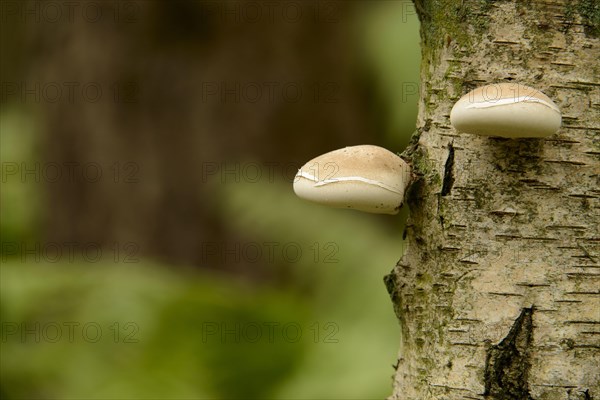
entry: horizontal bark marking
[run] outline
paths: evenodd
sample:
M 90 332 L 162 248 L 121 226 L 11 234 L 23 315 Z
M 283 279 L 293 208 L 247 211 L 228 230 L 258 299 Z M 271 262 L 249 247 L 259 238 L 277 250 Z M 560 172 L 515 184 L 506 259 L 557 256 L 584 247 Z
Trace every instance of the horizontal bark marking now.
M 516 45 L 520 43 L 515 41 L 501 40 L 493 40 L 493 43 L 504 45 Z
M 600 87 L 600 82 L 596 82 L 580 81 L 571 81 L 567 83 L 569 83 L 581 85 L 597 86 Z
M 523 297 L 523 295 L 522 294 L 514 293 L 495 292 L 489 292 L 487 293 L 491 295 L 506 296 L 512 296 Z
M 481 347 L 482 345 L 477 343 L 463 342 L 450 342 L 451 345 L 456 346 L 460 346 L 477 347 Z
M 566 273 L 567 277 L 570 278 L 574 279 L 578 278 L 589 279 L 600 278 L 600 274 L 590 273 Z
M 526 240 L 531 240 L 546 241 L 556 241 L 560 239 L 549 237 L 542 237 L 530 236 L 532 237 L 526 236 L 521 237 Z
M 531 283 L 523 282 L 521 283 L 516 283 L 516 286 L 521 286 L 533 288 L 534 287 L 551 287 L 551 285 L 549 284 L 535 283 Z
M 478 319 L 464 318 L 454 318 L 455 321 L 467 322 L 476 323 L 480 323 L 484 321 Z
M 521 214 L 523 214 L 518 212 L 513 210 L 514 211 L 499 210 L 495 210 L 490 212 L 489 213 L 489 214 L 503 216 L 515 216 Z
M 542 161 L 549 163 L 560 163 L 572 165 L 579 165 L 577 166 L 583 165 L 587 165 L 585 162 L 572 160 L 557 160 L 547 159 Z
M 534 384 L 531 386 L 546 387 L 558 388 L 573 389 L 578 387 L 575 385 L 567 385 L 549 384 Z
M 581 130 L 587 130 L 596 131 L 600 131 L 600 128 L 591 127 L 585 126 L 570 126 L 566 125 L 562 127 L 562 129 L 566 129 Z
M 568 229 L 581 230 L 585 230 L 589 228 L 587 226 L 577 225 L 549 225 L 545 227 L 548 229 Z
M 596 325 L 596 324 L 600 325 L 600 321 L 596 321 L 574 320 L 569 320 L 564 322 L 567 324 L 591 324 Z
M 564 294 L 571 295 L 590 295 L 594 296 L 596 295 L 600 295 L 600 292 L 584 291 L 582 292 L 567 292 Z
M 587 194 L 570 194 L 567 196 L 571 197 L 580 198 L 597 198 L 598 196 L 591 195 Z
M 443 385 L 431 383 L 428 385 L 435 388 L 441 388 L 450 390 L 463 391 L 472 392 L 472 390 L 466 388 L 449 386 L 450 385 Z

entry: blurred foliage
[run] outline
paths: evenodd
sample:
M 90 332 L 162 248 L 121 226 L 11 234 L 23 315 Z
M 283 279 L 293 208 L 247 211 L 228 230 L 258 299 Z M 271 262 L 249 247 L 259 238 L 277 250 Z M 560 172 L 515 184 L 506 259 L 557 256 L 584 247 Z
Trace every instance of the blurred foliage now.
M 268 396 L 273 389 L 299 362 L 305 343 L 269 343 L 266 334 L 258 341 L 252 342 L 230 335 L 221 336 L 221 332 L 207 329 L 225 324 L 226 328 L 235 331 L 235 323 L 280 321 L 282 315 L 290 315 L 289 320 L 304 326 L 305 310 L 299 299 L 269 290 L 250 290 L 218 277 L 204 276 L 185 277 L 148 263 L 138 265 L 80 264 L 61 266 L 44 263 L 26 264 L 10 262 L 4 264 L 2 274 L 2 386 L 7 398 L 176 398 L 259 398 Z M 73 324 L 73 336 L 69 337 L 69 324 Z M 53 324 L 61 329 L 58 337 Z
M 282 240 L 299 243 L 304 250 L 314 243 L 333 243 L 338 251 L 335 256 L 335 262 L 326 263 L 323 256 L 316 263 L 308 260 L 290 266 L 296 274 L 294 281 L 311 291 L 312 314 L 317 321 L 335 323 L 339 328 L 339 343 L 311 347 L 307 353 L 304 367 L 284 388 L 277 398 L 362 398 L 383 397 L 387 394 L 399 336 L 399 329 L 381 278 L 393 267 L 402 249 L 401 230 L 389 235 L 382 228 L 376 217 L 346 210 L 334 210 L 304 202 L 290 194 L 289 186 L 247 184 L 221 187 L 223 213 L 237 216 L 232 222 L 244 230 L 255 232 L 257 237 L 276 237 Z
M 232 276 L 176 270 L 144 259 L 137 263 L 86 263 L 80 260 L 57 263 L 38 261 L 29 253 L 23 258 L 6 256 L 3 246 L 0 274 L 0 320 L 2 324 L 0 363 L 0 396 L 7 399 L 122 399 L 131 398 L 224 399 L 247 398 L 306 399 L 316 398 L 361 399 L 386 397 L 391 391 L 391 375 L 400 333 L 382 278 L 402 255 L 402 217 L 367 215 L 345 210 L 333 210 L 301 201 L 294 196 L 289 182 L 220 184 L 212 182 L 221 215 L 233 229 L 258 242 L 295 243 L 304 253 L 292 262 L 279 254 L 268 267 L 286 271 L 290 278 L 283 283 L 251 285 Z M 414 129 L 417 95 L 405 84 L 418 81 L 418 23 L 414 14 L 407 13 L 406 2 L 382 2 L 369 9 L 359 27 L 365 42 L 359 44 L 378 75 L 378 84 L 389 146 L 399 151 Z M 34 240 L 45 211 L 41 186 L 32 178 L 6 174 L 3 168 L 0 196 L 0 234 L 2 242 L 26 243 Z M 19 105 L 3 105 L 0 117 L 0 157 L 3 163 L 36 162 L 37 115 Z M 258 325 L 263 331 L 259 339 L 237 338 L 230 332 Z M 83 336 L 82 328 L 89 323 L 103 329 L 97 342 Z M 301 326 L 302 332 L 298 341 L 286 337 L 285 326 Z M 63 329 L 58 341 L 47 340 L 55 324 Z M 67 328 L 74 325 L 74 339 L 70 340 Z
M 198 274 L 183 275 L 146 262 L 138 264 L 83 264 L 59 265 L 10 259 L 3 263 L 0 301 L 3 330 L 1 363 L 3 388 L 10 398 L 122 398 L 150 396 L 154 398 L 363 398 L 383 397 L 388 393 L 389 379 L 399 332 L 381 278 L 393 264 L 401 248 L 397 237 L 389 236 L 368 216 L 343 210 L 331 210 L 303 202 L 290 195 L 289 186 L 266 184 L 220 186 L 222 213 L 236 216 L 232 224 L 255 234 L 256 241 L 276 237 L 281 242 L 297 243 L 304 250 L 314 243 L 334 243 L 339 250 L 329 262 L 310 254 L 287 266 L 275 263 L 274 268 L 292 268 L 296 277 L 284 288 L 256 287 L 218 275 Z M 104 332 L 101 340 L 95 344 L 82 338 L 82 327 L 89 322 L 98 324 Z M 62 327 L 62 338 L 55 343 L 45 340 L 44 327 L 55 323 Z M 299 341 L 284 335 L 283 327 L 290 325 L 302 329 Z M 68 340 L 66 322 L 78 322 L 73 343 Z M 261 328 L 260 340 L 253 341 L 253 333 L 242 334 L 244 329 L 254 325 Z M 36 343 L 36 334 L 14 327 L 15 322 L 38 332 L 42 339 Z M 120 335 L 115 343 L 114 323 L 119 323 Z M 136 343 L 127 343 L 127 334 L 133 334 Z
M 43 202 L 41 198 L 43 194 L 40 183 L 41 179 L 35 174 L 36 152 L 36 138 L 39 133 L 36 118 L 31 118 L 32 114 L 36 115 L 31 109 L 16 105 L 2 106 L 0 113 L 0 159 L 2 163 L 0 181 L 1 185 L 0 196 L 0 236 L 3 242 L 13 242 L 30 241 L 34 239 L 39 226 Z M 26 171 L 28 167 L 31 172 Z M 24 164 L 27 168 L 23 168 Z
M 377 83 L 380 91 L 381 107 L 384 108 L 385 134 L 386 141 L 391 149 L 399 151 L 405 147 L 415 129 L 418 99 L 420 94 L 419 73 L 421 55 L 419 45 L 419 23 L 412 3 L 404 1 L 361 2 L 365 18 L 361 20 L 362 24 L 361 29 L 364 40 L 362 44 L 367 59 L 379 78 Z

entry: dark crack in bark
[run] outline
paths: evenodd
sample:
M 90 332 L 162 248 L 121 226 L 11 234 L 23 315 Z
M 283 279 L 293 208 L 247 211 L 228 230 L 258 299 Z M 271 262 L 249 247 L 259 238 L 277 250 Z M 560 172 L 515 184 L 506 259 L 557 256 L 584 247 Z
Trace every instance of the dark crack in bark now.
M 497 345 L 492 346 L 487 352 L 486 365 L 484 374 L 485 384 L 485 395 L 487 399 L 500 400 L 532 400 L 528 385 L 528 375 L 530 367 L 529 355 L 532 338 L 532 323 L 533 307 L 522 309 L 521 313 L 514 323 L 508 335 Z
M 584 395 L 584 400 L 593 400 L 593 399 L 589 391 L 589 389 L 588 389 L 581 393 Z
M 444 173 L 443 183 L 441 193 L 442 196 L 446 196 L 450 194 L 454 183 L 454 175 L 453 171 L 454 163 L 454 148 L 452 144 L 449 144 L 448 148 L 449 150 L 447 159 L 445 164 Z
M 567 400 L 592 400 L 594 399 L 592 395 L 591 394 L 589 389 L 584 390 L 576 389 L 569 389 L 567 392 Z

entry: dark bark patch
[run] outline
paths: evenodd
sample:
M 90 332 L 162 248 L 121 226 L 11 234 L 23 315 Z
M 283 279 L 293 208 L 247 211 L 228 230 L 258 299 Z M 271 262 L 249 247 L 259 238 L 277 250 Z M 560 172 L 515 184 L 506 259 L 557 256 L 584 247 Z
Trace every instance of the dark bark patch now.
M 400 323 L 401 328 L 403 337 L 407 337 L 408 333 L 406 330 L 407 328 L 403 314 L 404 310 L 402 308 L 401 290 L 404 285 L 399 282 L 396 275 L 396 270 L 394 270 L 389 274 L 384 276 L 384 283 L 392 301 L 393 307 L 394 312 Z
M 384 283 L 386 287 L 387 291 L 393 301 L 397 296 L 397 286 L 394 274 L 393 272 L 389 274 L 384 276 Z
M 589 389 L 587 389 L 583 392 L 582 393 L 584 397 L 584 400 L 593 400 L 593 399 L 589 391 Z
M 532 338 L 533 327 L 532 322 L 533 308 L 523 308 L 521 313 L 514 323 L 507 336 L 498 344 L 490 347 L 487 352 L 486 365 L 484 373 L 485 385 L 484 395 L 489 399 L 498 400 L 532 400 L 528 385 L 528 375 L 530 367 L 529 355 Z
M 592 400 L 594 399 L 591 394 L 589 390 L 589 389 L 584 390 L 584 391 L 577 389 L 578 390 L 572 389 L 568 389 L 566 395 L 567 393 L 567 399 L 570 400 Z
M 454 148 L 452 144 L 448 145 L 449 151 L 447 159 L 445 164 L 444 175 L 443 183 L 441 193 L 442 196 L 446 196 L 450 194 L 454 183 L 454 176 L 453 172 L 454 162 Z

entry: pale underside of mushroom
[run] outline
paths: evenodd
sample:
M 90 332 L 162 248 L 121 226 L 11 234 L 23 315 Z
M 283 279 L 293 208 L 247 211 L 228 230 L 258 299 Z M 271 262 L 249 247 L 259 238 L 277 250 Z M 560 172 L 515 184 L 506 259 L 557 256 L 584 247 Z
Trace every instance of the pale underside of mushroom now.
M 410 168 L 402 159 L 393 153 L 380 147 L 368 145 L 347 147 L 327 153 L 308 162 L 299 170 L 294 183 L 294 191 L 301 198 L 332 207 L 353 209 L 372 213 L 397 214 L 402 204 L 405 190 L 410 178 Z
M 549 136 L 557 132 L 560 128 L 562 119 L 560 110 L 550 98 L 535 89 L 523 85 L 511 83 L 502 83 L 480 87 L 466 94 L 454 106 L 450 115 L 451 124 L 457 131 L 473 134 L 511 138 L 540 138 Z

